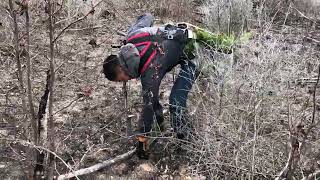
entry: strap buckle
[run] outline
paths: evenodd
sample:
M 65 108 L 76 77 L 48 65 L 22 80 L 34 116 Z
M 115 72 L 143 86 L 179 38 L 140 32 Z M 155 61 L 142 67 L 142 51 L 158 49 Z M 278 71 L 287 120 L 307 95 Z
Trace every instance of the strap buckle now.
M 171 34 L 167 35 L 167 37 L 169 40 L 173 40 L 174 38 L 175 37 Z
M 172 33 L 168 30 L 164 30 L 163 32 L 167 39 L 169 40 L 173 40 L 174 37 Z

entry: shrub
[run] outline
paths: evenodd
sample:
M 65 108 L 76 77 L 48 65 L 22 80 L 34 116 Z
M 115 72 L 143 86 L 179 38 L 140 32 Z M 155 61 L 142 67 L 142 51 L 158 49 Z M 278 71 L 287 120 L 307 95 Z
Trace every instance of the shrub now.
M 204 21 L 207 27 L 214 31 L 225 32 L 225 33 L 236 32 L 240 32 L 248 27 L 248 19 L 252 16 L 253 4 L 250 0 L 207 0 L 203 5 L 202 9 L 205 15 Z

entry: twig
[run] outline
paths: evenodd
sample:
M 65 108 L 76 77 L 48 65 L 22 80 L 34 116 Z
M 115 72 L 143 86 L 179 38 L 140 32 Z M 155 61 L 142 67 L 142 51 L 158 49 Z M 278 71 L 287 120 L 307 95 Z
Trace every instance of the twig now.
M 313 41 L 317 43 L 320 43 L 320 41 L 310 37 L 305 36 L 306 39 Z
M 293 9 L 294 9 L 304 18 L 308 20 L 314 22 L 312 23 L 316 23 L 317 20 L 311 19 L 313 18 L 308 17 L 305 15 L 299 10 L 294 6 L 293 5 Z
M 286 15 L 283 23 L 283 27 L 285 27 L 286 22 L 290 13 L 290 9 L 291 9 L 292 2 L 291 1 L 288 8 L 288 12 L 287 10 Z
M 102 162 L 86 168 L 75 171 L 76 172 L 69 173 L 62 175 L 58 176 L 58 180 L 62 180 L 72 178 L 72 177 L 84 175 L 92 173 L 106 167 L 116 163 L 124 160 L 132 156 L 136 151 L 136 149 L 134 149 L 130 151 L 121 155 L 117 156 L 116 157 L 112 159 L 106 160 Z
M 99 133 L 103 130 L 107 128 L 108 128 L 108 126 L 116 120 L 118 119 L 115 119 L 113 120 L 107 124 L 103 127 L 98 130 L 94 133 L 92 134 L 88 137 L 86 138 L 88 139 Z M 83 140 L 79 143 L 78 144 L 78 145 L 82 144 L 86 141 L 84 140 Z
M 70 102 L 69 104 L 65 106 L 53 113 L 53 115 L 55 115 L 60 112 L 71 106 L 72 104 L 82 98 L 81 96 L 79 97 L 78 97 Z
M 76 165 L 75 166 L 78 170 L 79 167 L 85 159 L 87 156 L 87 155 L 92 149 L 95 145 L 93 145 L 88 148 L 88 149 L 81 158 L 79 162 L 80 163 L 75 163 Z
M 114 4 L 112 1 L 110 4 L 114 11 L 113 10 L 114 13 L 120 15 L 118 16 L 122 18 L 118 19 L 119 20 L 123 22 L 127 23 L 127 25 L 131 25 L 130 21 L 125 17 L 127 16 L 124 16 L 118 12 L 120 11 L 116 9 L 118 8 L 115 8 Z
M 104 1 L 105 0 L 100 0 L 102 1 L 99 1 L 96 5 L 92 6 L 92 8 L 87 14 L 80 18 L 72 22 L 60 31 L 56 37 L 54 38 L 53 43 L 55 43 L 60 36 L 69 28 L 73 25 L 83 20 L 91 14 L 95 13 L 94 12 L 94 8 L 98 6 L 98 5 Z
M 68 29 L 65 31 L 81 31 L 90 30 L 102 28 L 104 26 L 94 26 L 92 27 L 88 27 L 77 29 Z

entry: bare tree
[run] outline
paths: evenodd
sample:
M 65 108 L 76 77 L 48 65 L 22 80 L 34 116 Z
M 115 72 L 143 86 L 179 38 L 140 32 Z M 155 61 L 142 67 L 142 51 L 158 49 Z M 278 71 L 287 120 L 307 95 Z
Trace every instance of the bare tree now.
M 301 151 L 304 147 L 309 134 L 310 134 L 311 130 L 316 127 L 319 123 L 320 122 L 315 120 L 316 116 L 316 93 L 320 78 L 320 65 L 318 65 L 318 74 L 316 82 L 314 86 L 312 97 L 313 109 L 311 118 L 311 122 L 309 126 L 306 130 L 307 131 L 304 130 L 302 125 L 300 124 L 290 130 L 290 148 L 291 148 L 288 159 L 286 164 L 276 179 L 278 180 L 281 179 L 292 179 L 294 175 L 296 169 L 301 158 Z M 310 177 L 316 176 L 317 172 L 314 173 L 316 174 L 311 174 Z M 302 135 L 302 139 L 300 141 L 299 139 Z M 308 176 L 307 179 L 309 178 Z
M 25 98 L 25 90 L 23 80 L 23 74 L 21 62 L 20 57 L 19 38 L 19 32 L 17 20 L 17 12 L 14 7 L 12 0 L 9 0 L 9 2 L 10 14 L 13 21 L 13 25 L 14 43 L 14 50 L 15 58 L 17 65 L 17 75 L 19 82 L 19 86 L 21 97 L 23 110 L 25 115 L 27 114 L 27 110 Z
M 55 138 L 54 118 L 53 115 L 54 92 L 55 72 L 54 49 L 54 34 L 55 30 L 54 25 L 54 14 L 53 16 L 54 10 L 54 6 L 51 0 L 47 0 L 48 13 L 48 17 L 49 15 L 48 22 L 50 45 L 49 43 L 50 51 L 49 50 L 50 67 L 50 78 L 49 93 L 50 91 L 49 98 L 49 109 L 48 130 L 48 136 L 49 148 L 52 152 L 53 151 L 55 150 L 55 142 L 54 144 Z M 54 176 L 54 165 L 55 157 L 51 154 L 49 154 L 48 170 L 47 175 L 47 179 L 49 180 L 53 180 Z
M 34 108 L 32 86 L 31 77 L 31 73 L 32 65 L 30 55 L 30 23 L 29 10 L 29 6 L 27 1 L 25 1 L 25 4 L 21 4 L 21 6 L 24 12 L 23 13 L 25 14 L 25 18 L 26 38 L 26 50 L 27 70 L 27 85 L 28 92 L 27 90 L 28 97 L 28 102 L 31 119 L 31 123 L 33 131 L 33 139 L 36 145 L 37 143 L 38 145 L 38 134 L 37 136 L 38 127 L 35 112 Z

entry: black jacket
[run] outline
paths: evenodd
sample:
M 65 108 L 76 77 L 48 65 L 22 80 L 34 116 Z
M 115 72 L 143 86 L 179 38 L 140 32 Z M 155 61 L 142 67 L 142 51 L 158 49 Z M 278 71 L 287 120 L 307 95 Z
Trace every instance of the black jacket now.
M 180 58 L 183 54 L 183 50 L 185 46 L 185 43 L 179 41 L 173 40 L 164 40 L 161 44 L 161 48 L 163 52 L 157 51 L 156 55 L 151 62 L 148 68 L 140 75 L 142 86 L 144 107 L 142 113 L 140 123 L 140 132 L 143 133 L 150 131 L 155 120 L 160 124 L 163 120 L 163 116 L 162 107 L 159 101 L 159 88 L 162 80 L 166 73 L 170 71 L 174 67 L 182 62 Z M 154 34 L 158 31 L 163 31 L 166 27 L 151 27 L 155 18 L 150 14 L 144 14 L 138 18 L 137 22 L 130 28 L 128 32 L 127 39 L 135 35 L 140 33 L 147 32 L 150 34 Z M 138 49 L 140 52 L 143 47 L 139 47 Z

